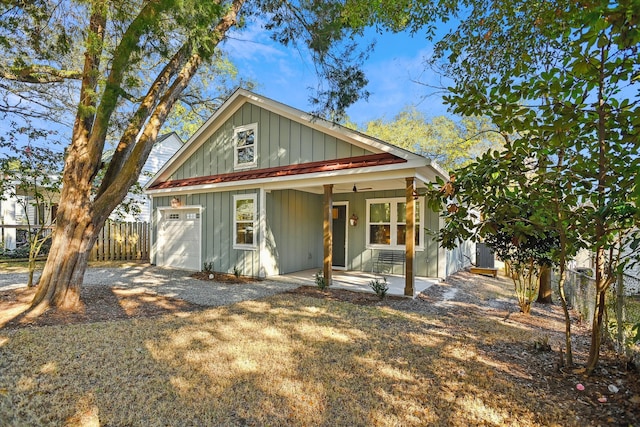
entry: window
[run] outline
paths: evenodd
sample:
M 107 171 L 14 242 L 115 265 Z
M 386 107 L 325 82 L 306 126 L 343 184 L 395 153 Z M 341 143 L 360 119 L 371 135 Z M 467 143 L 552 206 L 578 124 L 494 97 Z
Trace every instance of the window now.
M 179 220 L 180 218 L 180 214 L 178 213 L 170 213 L 168 216 L 168 220 Z
M 233 142 L 234 148 L 234 169 L 241 169 L 256 166 L 257 162 L 256 154 L 257 142 L 257 123 L 234 128 Z
M 252 249 L 256 247 L 255 231 L 257 222 L 257 210 L 256 195 L 235 195 L 233 199 L 234 201 L 234 248 L 247 249 Z
M 188 220 L 193 220 L 198 219 L 200 218 L 200 214 L 195 212 L 191 212 L 193 213 L 187 213 L 185 214 L 185 218 Z
M 403 198 L 394 198 L 392 199 L 373 199 L 367 200 L 367 248 L 405 249 L 406 241 L 406 200 Z M 422 227 L 422 219 L 424 215 L 422 211 L 422 205 L 418 199 L 414 204 L 415 216 L 415 241 L 416 249 L 423 249 Z

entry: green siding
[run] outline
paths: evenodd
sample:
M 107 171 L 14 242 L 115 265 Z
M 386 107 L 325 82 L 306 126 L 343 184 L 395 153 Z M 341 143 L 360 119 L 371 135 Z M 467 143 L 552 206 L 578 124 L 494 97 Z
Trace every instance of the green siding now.
M 284 190 L 267 193 L 267 233 L 268 239 L 266 243 L 267 248 L 277 263 L 277 271 L 282 274 L 314 268 L 321 268 L 323 256 L 323 239 L 322 196 L 293 190 Z
M 324 198 L 320 195 L 293 190 L 283 190 L 266 193 L 266 248 L 276 263 L 276 271 L 281 274 L 322 267 L 323 252 L 322 207 Z M 259 247 L 254 250 L 238 250 L 233 248 L 233 194 L 257 194 L 256 201 L 260 204 L 259 189 L 245 191 L 207 193 L 179 197 L 183 205 L 195 205 L 204 207 L 202 215 L 202 244 L 203 262 L 213 262 L 214 270 L 221 272 L 233 272 L 234 265 L 238 267 L 244 275 L 259 276 L 261 264 Z M 357 227 L 348 226 L 348 248 L 347 269 L 370 272 L 372 268 L 372 262 L 377 256 L 377 250 L 366 249 L 366 200 L 374 198 L 395 198 L 404 196 L 404 190 L 392 191 L 334 194 L 334 202 L 349 201 L 347 217 L 355 213 L 359 218 Z M 424 251 L 416 251 L 416 276 L 438 277 L 438 246 L 427 230 L 423 230 Z M 425 227 L 429 230 L 438 230 L 438 214 L 430 211 L 425 205 Z M 154 208 L 169 206 L 172 196 L 153 198 Z M 393 272 L 398 275 L 403 273 L 401 266 L 395 266 Z M 155 235 L 157 225 L 155 214 L 152 220 Z M 264 237 L 256 233 L 257 240 Z
M 372 262 L 376 259 L 378 250 L 366 248 L 366 200 L 378 198 L 396 198 L 405 196 L 404 190 L 392 191 L 346 193 L 334 195 L 334 202 L 345 201 L 349 202 L 347 217 L 355 213 L 359 219 L 357 226 L 348 226 L 348 250 L 347 269 L 358 271 L 372 271 Z M 417 276 L 432 277 L 437 277 L 438 257 L 438 247 L 427 230 L 434 231 L 438 229 L 438 214 L 431 212 L 425 204 L 425 221 L 423 227 L 421 239 L 426 243 L 423 251 L 416 251 L 415 264 Z M 402 266 L 394 266 L 393 274 L 403 274 Z
M 231 143 L 234 126 L 238 126 L 258 123 L 257 153 L 258 159 L 257 169 L 275 167 L 301 163 L 364 155 L 373 153 L 302 124 L 283 117 L 250 103 L 245 103 L 218 129 L 172 174 L 171 179 L 181 179 L 233 172 L 233 150 Z
M 240 194 L 255 194 L 259 213 L 260 207 L 259 189 L 242 191 L 197 194 L 187 197 L 183 196 L 179 197 L 183 205 L 200 206 L 204 208 L 202 215 L 202 253 L 203 262 L 213 262 L 213 271 L 232 273 L 234 267 L 238 267 L 243 275 L 252 276 L 258 276 L 260 264 L 259 259 L 259 247 L 253 250 L 233 249 L 233 195 Z M 154 208 L 170 205 L 171 196 L 154 198 Z M 158 225 L 153 223 L 155 237 Z M 260 235 L 256 231 L 256 238 L 261 239 Z

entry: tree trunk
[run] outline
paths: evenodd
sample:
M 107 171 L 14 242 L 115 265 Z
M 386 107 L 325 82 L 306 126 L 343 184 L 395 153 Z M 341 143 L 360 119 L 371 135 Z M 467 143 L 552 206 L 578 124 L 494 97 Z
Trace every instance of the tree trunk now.
M 570 315 L 565 293 L 566 271 L 564 262 L 563 262 L 560 267 L 559 287 L 558 285 L 559 292 L 559 296 L 563 310 L 564 315 L 565 319 L 565 334 L 566 356 L 566 363 L 568 367 L 573 367 L 572 339 L 571 330 L 571 322 Z
M 38 289 L 32 303 L 32 308 L 41 307 L 54 307 L 65 310 L 73 310 L 80 307 L 80 290 L 83 280 L 90 252 L 95 242 L 100 227 L 96 227 L 90 220 L 83 220 L 78 214 L 78 218 L 69 218 L 65 225 L 61 222 L 56 228 L 51 248 L 45 267 L 38 283 Z
M 552 304 L 551 274 L 551 269 L 547 266 L 541 266 L 539 278 L 539 289 L 536 303 L 547 304 Z
M 32 287 L 34 286 L 33 281 L 34 274 L 35 268 L 35 259 L 29 259 L 28 264 L 28 278 L 27 287 L 31 288 Z
M 624 326 L 626 321 L 625 302 L 624 279 L 623 274 L 619 272 L 617 275 L 616 298 L 615 310 L 616 316 L 616 324 L 617 328 L 616 335 L 616 348 L 618 355 L 624 355 L 626 351 L 625 342 L 626 335 Z
M 586 368 L 588 374 L 592 374 L 599 360 L 600 348 L 602 337 L 602 331 L 606 298 L 606 289 L 598 292 L 597 297 L 597 303 L 591 333 L 591 344 Z
M 588 360 L 586 368 L 589 375 L 593 372 L 599 360 L 600 348 L 602 340 L 602 332 L 604 317 L 606 306 L 606 293 L 607 289 L 610 284 L 610 278 L 605 272 L 605 256 L 604 249 L 602 246 L 596 249 L 596 264 L 595 279 L 596 297 L 594 314 L 592 322 L 591 341 Z M 602 227 L 599 222 L 595 228 Z
M 66 172 L 50 251 L 42 274 L 38 282 L 38 288 L 31 306 L 33 310 L 53 307 L 65 310 L 73 310 L 80 307 L 80 288 L 82 284 L 90 252 L 95 242 L 98 233 L 110 212 L 96 212 L 92 206 L 90 181 L 69 180 L 69 175 L 80 171 L 72 167 Z

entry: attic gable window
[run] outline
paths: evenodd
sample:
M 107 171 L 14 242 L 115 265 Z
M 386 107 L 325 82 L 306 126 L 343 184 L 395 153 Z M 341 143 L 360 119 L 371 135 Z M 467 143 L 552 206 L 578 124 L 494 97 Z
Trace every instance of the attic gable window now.
M 257 152 L 257 123 L 241 126 L 234 128 L 233 140 L 234 152 L 234 169 L 243 169 L 253 167 L 257 165 L 256 150 Z

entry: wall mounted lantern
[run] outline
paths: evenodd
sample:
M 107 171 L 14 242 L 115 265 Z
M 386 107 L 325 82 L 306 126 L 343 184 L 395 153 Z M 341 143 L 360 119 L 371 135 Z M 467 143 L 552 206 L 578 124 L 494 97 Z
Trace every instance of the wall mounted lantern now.
M 171 207 L 174 208 L 180 207 L 182 205 L 181 200 L 177 197 L 173 197 L 171 201 Z
M 356 225 L 357 227 L 358 217 L 355 213 L 350 217 L 349 221 L 350 225 L 355 227 Z

